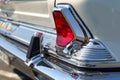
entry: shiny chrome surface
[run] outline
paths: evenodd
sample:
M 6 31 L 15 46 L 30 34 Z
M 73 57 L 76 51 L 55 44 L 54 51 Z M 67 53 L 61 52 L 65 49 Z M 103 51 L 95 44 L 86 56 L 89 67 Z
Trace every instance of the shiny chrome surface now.
M 68 74 L 63 72 L 56 69 L 49 68 L 42 66 L 37 66 L 37 63 L 35 66 L 35 70 L 36 68 L 39 72 L 40 71 L 48 76 L 50 76 L 50 77 L 54 79 L 52 80 L 76 80 L 73 78 Z
M 56 69 L 47 68 L 46 66 L 38 65 L 38 63 L 42 61 L 42 59 L 38 54 L 38 58 L 37 56 L 32 59 L 31 60 L 26 62 L 27 59 L 26 58 L 26 53 L 20 50 L 18 47 L 6 40 L 7 39 L 1 36 L 0 37 L 0 47 L 1 47 L 10 52 L 15 58 L 19 58 L 20 59 L 24 62 L 25 62 L 25 63 L 27 66 L 31 66 L 32 63 L 33 67 L 33 68 L 38 70 L 39 73 L 39 71 L 54 79 L 55 80 L 62 80 L 60 79 L 64 80 L 68 79 L 66 80 L 75 80 L 73 79 L 72 78 L 70 75 Z
M 79 77 L 76 79 L 72 78 L 71 75 L 63 71 L 58 70 L 58 67 L 57 66 L 53 68 L 50 68 L 42 65 L 38 65 L 42 60 L 42 58 L 39 58 L 40 60 L 36 62 L 35 60 L 35 62 L 33 61 L 34 63 L 34 67 L 33 68 L 45 74 L 55 80 L 87 80 L 85 79 L 93 80 L 97 80 L 95 79 L 99 80 L 103 79 L 101 80 L 114 80 L 112 79 L 119 80 L 120 79 L 119 74 L 119 72 L 93 72 L 95 71 L 90 72 L 86 71 L 82 71 L 79 73 Z M 8 48 L 12 49 L 13 46 L 9 44 L 11 43 L 9 42 L 4 41 L 4 44 L 8 44 L 3 46 L 10 46 L 10 47 L 4 47 L 7 51 L 8 49 Z M 0 41 L 1 43 L 4 39 L 5 41 L 5 38 L 1 36 L 0 37 Z M 14 49 L 16 52 L 17 47 L 15 46 L 14 45 L 15 49 Z M 14 52 L 10 53 L 14 55 L 15 53 Z M 3 45 L 0 44 L 1 48 Z M 18 49 L 17 52 L 18 53 L 19 53 Z M 20 56 L 22 57 L 22 53 Z
M 92 39 L 88 42 L 89 43 L 85 45 L 79 50 L 81 51 L 76 52 L 76 59 L 80 60 L 81 61 L 85 61 L 88 62 L 86 61 L 91 62 L 108 61 L 115 61 L 115 60 L 111 54 L 103 44 L 103 43 L 98 40 Z
M 16 45 L 18 44 L 12 42 L 11 40 L 6 38 L 7 37 L 3 37 L 0 33 L 0 50 L 3 49 L 2 51 L 6 56 L 7 54 L 7 56 L 9 60 L 7 61 L 8 60 L 4 61 L 2 62 L 4 62 L 8 65 L 6 66 L 14 66 L 21 71 L 27 75 L 32 78 L 34 77 L 33 72 L 29 69 L 31 68 L 27 67 L 27 64 L 26 66 L 24 62 L 26 61 L 26 53 L 22 50 L 20 49 L 22 49 L 20 45 Z M 4 60 L 2 59 L 0 59 L 0 60 Z
M 54 48 L 55 44 L 56 37 L 55 33 L 56 34 L 55 30 L 49 28 L 45 28 L 41 26 L 42 27 L 35 26 L 28 24 L 23 23 L 10 20 L 9 20 L 5 18 L 0 18 L 0 21 L 3 22 L 7 23 L 7 22 L 12 24 L 12 28 L 14 28 L 10 31 L 6 30 L 7 29 L 0 28 L 0 32 L 1 34 L 13 39 L 18 41 L 19 42 L 20 42 L 28 46 L 29 46 L 31 38 L 36 32 L 40 32 L 43 33 L 44 37 L 43 38 L 43 46 L 47 46 L 46 47 L 48 46 Z
M 100 71 L 95 72 L 94 70 L 89 71 L 83 70 L 85 71 L 80 70 L 81 67 L 88 68 L 92 68 L 90 69 L 97 68 L 117 68 L 120 66 L 120 62 L 116 62 L 116 60 L 104 43 L 98 39 L 93 39 L 89 40 L 89 38 L 93 38 L 89 31 L 87 30 L 78 18 L 76 14 L 73 9 L 66 5 L 59 5 L 59 6 L 53 10 L 58 10 L 62 11 L 66 18 L 70 24 L 72 29 L 74 32 L 76 36 L 76 39 L 85 41 L 84 40 L 83 37 L 87 37 L 88 39 L 87 43 L 79 47 L 80 45 L 79 41 L 75 41 L 69 44 L 65 49 L 60 50 L 54 46 L 56 46 L 55 40 L 56 42 L 56 34 L 55 30 L 47 28 L 43 28 L 39 26 L 39 28 L 35 26 L 30 25 L 21 23 L 19 22 L 11 21 L 7 19 L 1 19 L 0 21 L 8 22 L 12 23 L 12 25 L 13 29 L 11 30 L 10 31 L 5 28 L 0 28 L 0 47 L 4 48 L 7 51 L 15 58 L 18 59 L 28 67 L 26 68 L 31 68 L 31 71 L 35 71 L 40 75 L 41 73 L 48 77 L 49 77 L 50 80 L 86 80 L 86 79 L 91 80 L 111 80 L 115 79 L 118 80 L 120 79 L 119 74 L 119 72 L 98 72 Z M 66 63 L 67 67 L 64 64 L 57 62 L 61 65 L 57 65 L 52 62 L 48 61 L 46 57 L 45 56 L 37 55 L 30 59 L 29 60 L 26 58 L 27 48 L 22 47 L 24 46 L 18 45 L 18 44 L 19 42 L 25 46 L 29 46 L 32 35 L 36 32 L 42 32 L 43 34 L 43 43 L 42 41 L 43 46 L 46 51 L 44 53 L 50 56 L 56 57 L 58 59 Z M 81 31 L 81 29 L 78 23 L 81 23 L 83 26 L 84 31 Z M 74 66 L 74 68 L 67 68 L 72 66 L 67 65 L 69 64 Z M 78 75 L 77 79 L 75 79 L 77 78 L 73 75 L 76 74 Z M 10 40 L 16 40 L 18 43 L 16 43 L 13 41 Z M 63 54 L 58 55 L 59 53 L 60 52 Z M 71 69 L 70 72 L 69 74 L 69 69 Z M 84 34 L 83 32 L 85 31 L 86 33 Z M 39 78 L 36 75 L 37 79 Z M 81 40 L 81 36 L 82 34 L 82 38 Z M 94 45 L 94 41 L 96 45 Z M 56 62 L 55 59 L 54 62 Z M 17 64 L 17 63 L 18 62 L 14 63 Z M 44 63 L 44 64 L 41 63 L 45 62 Z
M 19 47 L 18 47 L 6 40 L 7 39 L 1 36 L 0 37 L 0 47 L 1 47 L 13 54 L 15 56 L 19 58 L 24 61 L 26 60 L 26 54 L 19 49 Z
M 70 13 L 69 14 L 71 13 L 75 20 L 76 21 L 83 32 L 84 33 L 84 37 L 91 38 L 93 38 L 93 36 L 89 29 L 87 27 L 82 20 L 78 15 L 72 5 L 59 3 L 58 5 L 57 3 L 57 8 L 66 8 L 70 10 Z M 75 29 L 79 29 L 77 27 L 76 28 L 74 24 L 73 28 Z M 70 16 L 66 18 L 69 20 L 71 20 L 70 17 Z M 66 17 L 68 14 L 65 13 Z M 73 22 L 72 22 L 69 24 L 73 24 Z M 74 30 L 76 31 L 78 30 L 76 30 Z M 72 18 L 72 17 L 71 16 L 71 18 Z M 80 31 L 78 31 L 78 32 L 79 32 Z M 77 35 L 77 32 L 76 33 Z M 81 35 L 82 37 L 82 34 Z M 79 34 L 79 36 L 80 36 L 80 35 Z

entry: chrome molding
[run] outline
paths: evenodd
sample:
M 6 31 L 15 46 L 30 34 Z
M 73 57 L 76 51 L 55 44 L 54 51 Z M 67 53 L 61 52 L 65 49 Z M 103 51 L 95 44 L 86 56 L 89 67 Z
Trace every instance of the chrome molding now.
M 18 58 L 22 60 L 24 63 L 25 61 L 25 63 L 28 67 L 32 66 L 32 70 L 33 69 L 37 70 L 37 72 L 41 73 L 41 72 L 51 78 L 50 80 L 52 79 L 55 80 L 75 80 L 75 79 L 71 77 L 72 76 L 67 73 L 61 71 L 56 68 L 52 67 L 54 68 L 50 68 L 46 66 L 40 65 L 38 64 L 42 61 L 44 61 L 44 59 L 38 55 L 34 57 L 30 60 L 29 59 L 26 63 L 27 58 L 26 60 L 26 53 L 22 51 L 16 46 L 10 42 L 5 39 L 7 38 L 5 38 L 0 35 L 0 47 L 2 47 L 3 48 L 14 56 L 14 58 Z M 46 64 L 49 65 L 51 65 L 47 62 L 46 60 Z
M 14 30 L 9 31 L 5 29 L 0 28 L 0 34 L 1 34 L 17 41 L 28 46 L 29 46 L 31 38 L 34 34 L 34 33 L 39 32 L 43 33 L 44 37 L 43 38 L 43 45 L 44 47 L 48 47 L 49 45 L 49 49 L 51 46 L 51 48 L 55 48 L 56 33 L 55 30 L 47 28 L 43 28 L 42 26 L 40 27 L 28 24 L 27 24 L 20 22 L 15 21 L 3 18 L 0 18 L 0 22 L 11 23 L 13 26 L 12 25 L 13 29 Z
M 58 55 L 59 53 L 55 53 L 54 51 L 48 50 L 49 54 L 52 56 L 56 57 L 56 58 L 65 62 L 73 65 L 78 67 L 91 68 L 109 68 L 107 67 L 112 68 L 110 67 L 115 68 L 120 66 L 120 63 L 116 62 L 115 58 L 114 58 L 104 45 L 101 41 L 94 39 L 90 39 L 90 41 L 80 49 L 74 52 L 74 50 L 72 54 L 68 55 L 69 51 L 69 50 L 66 49 L 62 51 L 65 53 L 61 53 L 62 54 Z
M 45 67 L 47 66 L 38 65 L 42 60 L 42 59 L 39 55 L 37 59 L 35 56 L 32 60 L 33 61 L 32 63 L 34 64 L 33 69 L 34 69 L 41 73 L 41 72 L 46 75 L 50 77 L 55 80 L 74 80 L 89 79 L 95 79 L 98 74 L 99 76 L 99 78 L 103 80 L 111 79 L 109 78 L 111 77 L 115 79 L 119 79 L 118 80 L 120 79 L 118 75 L 116 75 L 116 73 L 108 73 L 94 72 L 89 72 L 83 71 L 85 72 L 80 71 L 78 79 L 76 79 L 72 78 L 71 74 L 65 73 L 67 72 L 61 71 L 63 70 L 59 68 L 53 64 L 53 66 L 52 64 L 53 68 Z M 0 47 L 1 47 L 7 50 L 12 54 L 24 61 L 26 60 L 26 56 L 25 53 L 20 50 L 19 49 L 18 47 L 6 40 L 7 39 L 1 36 L 0 37 Z M 119 65 L 119 63 L 116 63 L 116 65 Z M 92 75 L 94 77 L 89 77 Z M 114 74 L 114 76 L 112 75 Z
M 115 68 L 120 66 L 120 63 L 116 62 L 116 61 L 101 41 L 93 39 L 89 39 L 90 38 L 92 38 L 92 36 L 88 30 L 86 28 L 82 22 L 74 11 L 74 10 L 71 6 L 67 5 L 59 5 L 53 10 L 60 10 L 64 15 L 73 31 L 75 35 L 75 40 L 72 42 L 65 48 L 61 50 L 61 49 L 55 47 L 56 45 L 55 40 L 56 42 L 56 34 L 55 30 L 47 29 L 41 28 L 43 27 L 37 28 L 35 26 L 26 24 L 19 22 L 11 21 L 6 19 L 2 19 L 1 17 L 0 21 L 2 21 L 9 22 L 13 24 L 13 28 L 15 28 L 11 31 L 8 31 L 0 28 L 0 34 L 1 34 L 24 44 L 28 46 L 29 46 L 30 40 L 34 33 L 38 32 L 42 32 L 43 34 L 43 43 L 42 41 L 43 46 L 46 50 L 46 54 L 55 57 L 60 60 L 67 63 L 79 68 L 83 67 L 86 68 L 112 68 L 110 67 Z M 36 69 L 39 73 L 41 72 L 46 75 L 50 77 L 55 80 L 81 80 L 78 78 L 79 79 L 74 79 L 71 75 L 63 70 L 64 67 L 60 67 L 51 62 L 52 63 L 47 62 L 47 59 L 45 62 L 46 64 L 50 66 L 50 67 L 45 66 L 41 65 L 37 65 L 41 62 L 44 61 L 45 57 L 44 56 L 42 57 L 39 55 L 38 55 L 34 57 L 29 60 L 26 57 L 26 53 L 19 48 L 18 45 L 16 45 L 8 41 L 7 38 L 0 35 L 0 46 L 10 52 L 11 54 L 25 62 L 25 63 L 28 67 L 32 66 L 32 69 Z M 89 38 L 88 39 L 86 42 L 81 48 L 81 45 L 78 40 L 77 42 L 76 39 L 77 39 L 83 42 L 85 41 L 85 37 Z M 71 72 L 75 70 L 75 73 L 79 73 L 79 77 L 81 77 L 81 74 L 82 72 L 75 69 L 71 69 L 73 70 Z M 82 26 L 82 30 L 81 28 L 80 26 Z M 22 34 L 18 34 L 20 33 L 24 33 Z M 25 33 L 29 33 L 28 34 L 24 34 Z M 85 72 L 84 76 L 86 74 Z M 78 24 L 80 23 L 81 25 Z M 82 78 L 85 79 L 87 78 Z M 50 68 L 51 67 L 53 68 Z
M 66 73 L 53 68 L 49 68 L 44 66 L 38 66 L 38 64 L 35 64 L 34 67 L 36 69 L 44 74 L 45 74 L 50 77 L 54 80 L 77 80 L 73 78 L 72 79 L 72 75 L 71 77 L 70 75 Z
M 16 57 L 24 61 L 26 61 L 26 54 L 17 47 L 19 46 L 16 46 L 8 41 L 5 39 L 7 38 L 5 38 L 0 35 L 0 47 L 1 47 Z
M 115 60 L 111 54 L 103 44 L 101 41 L 93 39 L 89 39 L 91 40 L 85 45 L 77 52 L 76 52 L 75 56 L 77 57 L 75 58 L 81 61 L 85 61 L 88 62 L 86 61 L 91 62 L 108 61 L 115 61 Z

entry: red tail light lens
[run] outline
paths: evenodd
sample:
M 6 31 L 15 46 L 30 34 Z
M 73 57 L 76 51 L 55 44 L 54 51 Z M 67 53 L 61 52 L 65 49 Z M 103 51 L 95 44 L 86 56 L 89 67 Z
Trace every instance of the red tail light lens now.
M 54 11 L 53 14 L 54 19 L 56 27 L 57 33 L 57 38 L 56 42 L 58 46 L 62 47 L 66 47 L 72 40 L 73 42 L 74 36 L 74 34 L 69 25 L 62 13 L 61 11 Z

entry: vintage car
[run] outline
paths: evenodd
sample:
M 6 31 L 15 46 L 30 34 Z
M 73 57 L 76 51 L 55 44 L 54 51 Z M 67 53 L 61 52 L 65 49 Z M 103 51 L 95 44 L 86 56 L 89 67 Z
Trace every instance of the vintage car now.
M 0 58 L 7 66 L 11 65 L 15 67 L 28 76 L 33 79 L 40 80 L 114 80 L 120 80 L 120 75 L 119 77 L 120 69 L 120 37 L 118 36 L 120 33 L 120 0 L 0 0 Z

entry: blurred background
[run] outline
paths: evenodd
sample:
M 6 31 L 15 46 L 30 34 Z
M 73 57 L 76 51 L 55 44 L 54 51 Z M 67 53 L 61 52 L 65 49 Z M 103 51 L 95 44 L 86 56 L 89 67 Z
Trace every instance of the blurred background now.
M 26 75 L 21 72 L 15 68 L 11 66 L 6 66 L 6 64 L 3 64 L 5 63 L 0 60 L 0 80 L 33 80 Z

